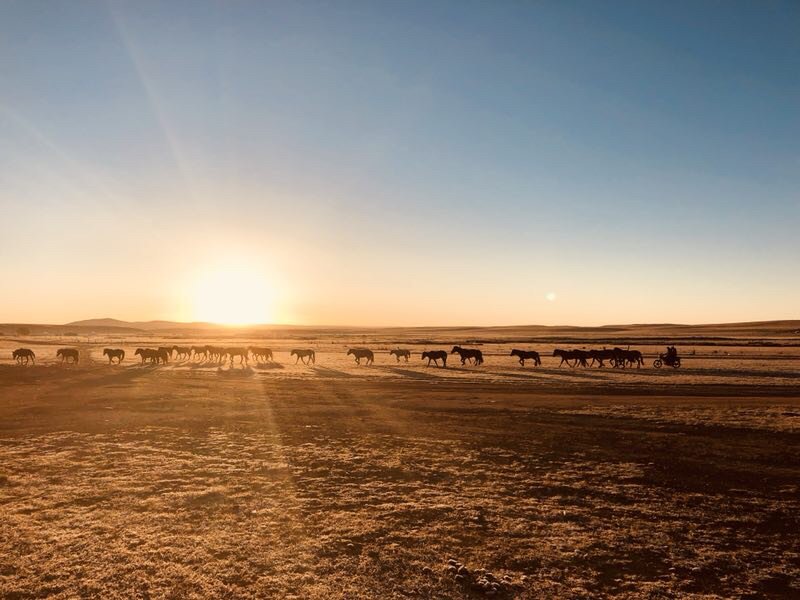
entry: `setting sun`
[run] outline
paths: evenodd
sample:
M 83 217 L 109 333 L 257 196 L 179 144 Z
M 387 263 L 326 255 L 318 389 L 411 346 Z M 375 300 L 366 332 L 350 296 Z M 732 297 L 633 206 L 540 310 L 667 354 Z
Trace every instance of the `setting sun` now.
M 243 325 L 267 323 L 274 321 L 273 306 L 273 294 L 266 278 L 257 271 L 241 267 L 226 267 L 203 272 L 197 278 L 190 298 L 191 312 L 193 320 L 210 322 L 229 325 Z

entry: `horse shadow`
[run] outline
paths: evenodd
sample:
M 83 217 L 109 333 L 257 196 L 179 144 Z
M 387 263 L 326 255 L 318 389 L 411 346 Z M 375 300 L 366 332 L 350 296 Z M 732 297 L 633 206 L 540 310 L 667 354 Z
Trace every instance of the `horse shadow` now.
M 450 371 L 459 372 L 480 373 L 485 371 L 481 369 L 480 365 L 476 366 L 471 366 L 465 365 L 463 366 L 459 364 L 457 365 L 453 364 L 446 367 L 446 370 Z
M 266 370 L 280 370 L 286 368 L 282 364 L 275 362 L 267 362 L 263 363 L 255 363 L 255 368 Z
M 249 377 L 253 376 L 255 372 L 252 368 L 248 366 L 249 367 L 237 368 L 229 368 L 225 369 L 220 366 L 217 370 L 217 375 L 222 377 L 239 378 Z
M 208 360 L 210 361 L 194 362 L 192 361 L 184 365 L 192 369 L 199 369 L 204 368 L 215 367 L 220 368 L 224 364 L 217 361 L 212 361 Z
M 380 366 L 378 368 L 403 377 L 420 380 L 432 380 L 441 379 L 440 376 L 428 373 L 398 367 Z
M 355 375 L 338 370 L 332 369 L 325 367 L 316 366 L 312 366 L 311 369 L 318 376 L 326 378 L 351 378 L 356 377 Z

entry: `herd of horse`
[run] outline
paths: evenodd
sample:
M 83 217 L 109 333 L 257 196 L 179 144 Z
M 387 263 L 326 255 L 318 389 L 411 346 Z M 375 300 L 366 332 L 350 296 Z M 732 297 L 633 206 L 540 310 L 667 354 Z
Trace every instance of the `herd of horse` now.
M 134 355 L 140 357 L 142 364 L 167 364 L 170 360 L 201 361 L 223 364 L 229 362 L 232 367 L 237 360 L 240 366 L 248 366 L 250 359 L 261 363 L 274 361 L 271 348 L 254 346 L 242 347 L 225 347 L 208 345 L 182 346 L 175 345 L 155 348 L 137 348 Z M 575 349 L 554 349 L 552 356 L 560 359 L 559 368 L 565 364 L 571 367 L 604 367 L 606 363 L 615 368 L 641 367 L 644 363 L 641 351 L 615 347 L 589 350 Z M 427 366 L 434 365 L 446 369 L 448 355 L 458 354 L 462 365 L 478 366 L 484 363 L 482 350 L 455 345 L 449 353 L 444 350 L 422 351 L 421 360 L 427 360 Z M 347 350 L 347 356 L 353 356 L 356 364 L 372 365 L 376 354 L 368 348 L 360 347 Z M 519 364 L 524 367 L 526 361 L 533 361 L 534 366 L 540 366 L 542 362 L 540 353 L 532 350 L 513 349 L 510 354 L 518 359 Z M 315 351 L 311 349 L 293 349 L 289 355 L 307 366 L 316 363 Z M 20 348 L 12 352 L 13 359 L 20 365 L 35 364 L 35 352 L 26 348 Z M 64 363 L 78 364 L 80 352 L 75 348 L 60 348 L 55 355 Z M 103 354 L 111 364 L 120 364 L 125 358 L 125 350 L 117 348 L 104 348 Z M 403 358 L 407 363 L 412 355 L 411 350 L 398 348 L 390 351 L 388 355 L 396 357 L 397 363 Z
M 156 348 L 137 348 L 133 355 L 140 357 L 143 364 L 167 364 L 170 360 L 201 361 L 222 364 L 229 362 L 232 367 L 237 359 L 240 366 L 247 366 L 251 360 L 261 363 L 274 361 L 272 350 L 261 346 L 233 347 L 207 346 L 160 346 Z M 645 364 L 641 351 L 618 348 L 604 348 L 600 350 L 565 350 L 557 347 L 553 352 L 553 356 L 562 360 L 557 366 L 582 367 L 604 367 L 606 363 L 615 368 L 640 367 Z M 433 363 L 436 367 L 447 368 L 447 357 L 455 353 L 460 357 L 462 366 L 470 365 L 477 366 L 483 364 L 483 352 L 475 348 L 465 348 L 455 345 L 449 353 L 445 350 L 427 350 L 422 353 L 422 360 L 428 360 L 427 367 Z M 372 365 L 375 361 L 375 353 L 368 348 L 349 348 L 346 356 L 352 356 L 357 364 Z M 525 361 L 533 361 L 534 367 L 542 365 L 542 356 L 534 350 L 522 350 L 514 348 L 509 355 L 516 357 L 520 365 L 525 366 Z M 294 364 L 301 362 L 305 365 L 316 364 L 316 353 L 310 347 L 291 350 L 290 356 L 295 358 Z M 11 354 L 18 365 L 36 364 L 36 354 L 28 348 L 18 348 Z M 56 358 L 60 358 L 62 363 L 77 364 L 80 356 L 77 348 L 60 348 L 56 353 Z M 121 364 L 125 357 L 125 351 L 120 348 L 103 348 L 103 356 L 108 358 L 109 364 Z M 401 358 L 407 362 L 411 357 L 411 350 L 397 348 L 389 352 L 389 356 L 394 356 L 399 363 Z

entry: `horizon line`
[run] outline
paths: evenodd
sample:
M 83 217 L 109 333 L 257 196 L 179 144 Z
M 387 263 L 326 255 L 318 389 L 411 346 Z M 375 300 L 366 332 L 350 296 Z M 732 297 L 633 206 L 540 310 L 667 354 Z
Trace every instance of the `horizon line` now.
M 333 329 L 337 328 L 360 329 L 473 329 L 539 327 L 544 328 L 594 328 L 665 326 L 678 327 L 719 326 L 747 325 L 779 323 L 800 323 L 800 319 L 776 319 L 741 321 L 683 323 L 669 322 L 631 323 L 610 323 L 595 325 L 585 325 L 563 324 L 547 325 L 534 323 L 502 325 L 471 324 L 451 325 L 374 325 L 322 324 L 274 323 L 229 324 L 206 321 L 178 321 L 167 319 L 158 319 L 130 321 L 109 317 L 82 319 L 65 323 L 13 322 L 0 323 L 0 326 L 75 327 L 89 327 L 94 326 L 83 322 L 110 320 L 118 322 L 120 325 L 93 325 L 99 327 L 121 327 L 159 323 L 178 326 L 207 326 L 231 329 L 266 328 L 270 327 L 283 328 L 318 328 Z

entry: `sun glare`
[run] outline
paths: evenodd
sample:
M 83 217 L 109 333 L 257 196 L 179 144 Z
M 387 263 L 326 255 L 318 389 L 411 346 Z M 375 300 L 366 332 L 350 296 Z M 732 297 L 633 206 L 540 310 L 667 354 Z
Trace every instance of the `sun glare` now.
M 193 320 L 229 325 L 247 325 L 273 322 L 273 294 L 266 278 L 257 272 L 243 268 L 229 267 L 202 273 L 198 278 L 191 297 Z

